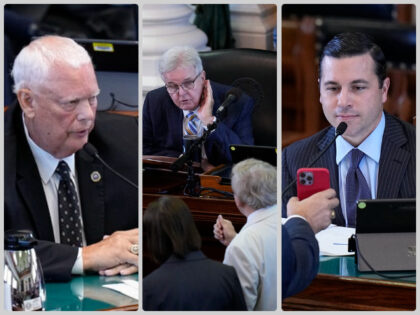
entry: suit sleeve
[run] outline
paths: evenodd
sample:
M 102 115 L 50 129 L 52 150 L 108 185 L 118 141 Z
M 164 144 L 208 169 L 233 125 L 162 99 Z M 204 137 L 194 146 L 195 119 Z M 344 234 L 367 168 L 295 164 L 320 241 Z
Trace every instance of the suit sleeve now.
M 319 249 L 317 241 L 313 232 L 309 225 L 304 219 L 298 218 L 293 218 L 286 222 L 282 227 L 282 299 L 298 293 L 304 289 L 310 284 L 317 274 L 319 266 Z
M 282 155 L 282 189 L 285 189 L 294 179 L 295 174 L 291 174 L 291 171 L 289 167 L 288 160 L 288 155 L 289 151 L 287 147 L 283 150 Z M 290 198 L 297 195 L 296 189 L 296 185 L 294 185 L 288 189 L 282 197 L 282 217 L 287 217 L 287 204 Z
M 62 282 L 71 280 L 71 272 L 77 257 L 78 249 L 79 248 L 66 245 L 58 244 L 53 242 L 38 240 L 38 244 L 34 247 L 42 267 L 44 278 L 46 282 L 53 282 L 57 281 Z
M 149 155 L 153 154 L 153 130 L 151 117 L 150 110 L 150 99 L 149 94 L 147 94 L 144 102 L 142 114 L 143 114 L 142 123 L 143 133 L 142 137 L 143 147 L 143 154 L 145 155 Z
M 219 122 L 216 129 L 208 137 L 205 143 L 205 149 L 209 162 L 214 165 L 218 165 L 224 163 L 230 163 L 232 160 L 229 149 L 229 144 L 246 144 L 251 145 L 255 142 L 253 140 L 252 119 L 252 115 L 254 103 L 250 97 L 246 96 L 242 96 L 240 100 L 234 108 L 228 108 L 227 116 Z

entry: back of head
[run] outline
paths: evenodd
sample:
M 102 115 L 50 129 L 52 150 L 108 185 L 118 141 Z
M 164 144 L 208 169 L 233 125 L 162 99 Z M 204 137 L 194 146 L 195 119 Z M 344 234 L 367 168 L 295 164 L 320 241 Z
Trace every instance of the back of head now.
M 197 51 L 193 47 L 185 46 L 175 46 L 166 51 L 161 57 L 159 61 L 159 72 L 162 78 L 165 73 L 172 71 L 178 68 L 185 68 L 190 66 L 194 67 L 197 76 L 203 69 L 202 62 Z
M 347 33 L 341 33 L 333 37 L 324 48 L 320 58 L 319 67 L 319 79 L 322 75 L 322 62 L 325 56 L 336 58 L 340 58 L 357 56 L 369 53 L 374 61 L 375 65 L 374 71 L 378 78 L 379 86 L 382 87 L 383 82 L 386 77 L 386 61 L 382 49 L 376 44 L 373 41 L 370 37 L 365 34 L 357 32 L 349 32 Z
M 267 207 L 277 203 L 277 172 L 275 167 L 266 162 L 254 159 L 247 159 L 235 165 L 232 170 L 232 188 L 236 197 L 255 210 Z
M 149 204 L 143 216 L 143 225 L 145 237 L 145 241 L 153 257 L 157 262 L 162 263 L 166 260 L 173 254 L 180 258 L 184 258 L 189 252 L 201 249 L 201 238 L 193 220 L 191 213 L 187 205 L 180 199 L 172 197 L 162 197 L 155 201 Z
M 33 41 L 28 45 L 22 49 L 16 58 L 13 65 L 12 74 L 15 83 L 14 88 L 15 93 L 22 88 L 34 88 L 47 83 L 49 71 L 55 66 L 60 65 L 67 65 L 74 68 L 78 68 L 87 63 L 91 63 L 91 58 L 85 49 L 73 40 L 69 38 L 58 36 L 43 36 Z

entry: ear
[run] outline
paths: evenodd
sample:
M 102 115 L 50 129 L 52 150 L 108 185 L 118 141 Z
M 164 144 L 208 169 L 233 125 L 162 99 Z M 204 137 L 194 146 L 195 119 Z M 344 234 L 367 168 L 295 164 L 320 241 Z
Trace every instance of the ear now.
M 32 90 L 24 88 L 20 89 L 17 93 L 17 98 L 19 102 L 20 106 L 26 117 L 30 118 L 30 119 L 34 117 L 35 115 L 34 102 Z
M 387 100 L 387 96 L 390 85 L 390 78 L 388 77 L 387 76 L 383 82 L 382 91 L 382 103 L 385 103 Z
M 202 73 L 204 81 L 205 79 L 206 81 L 206 73 L 203 69 Z
M 234 200 L 238 208 L 239 209 L 243 208 L 246 204 L 239 198 L 234 194 Z

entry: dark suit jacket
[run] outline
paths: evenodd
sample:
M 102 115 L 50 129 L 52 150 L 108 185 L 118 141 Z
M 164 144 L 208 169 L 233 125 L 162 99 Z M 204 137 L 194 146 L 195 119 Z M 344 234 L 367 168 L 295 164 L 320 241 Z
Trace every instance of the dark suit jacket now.
M 15 104 L 8 109 L 5 114 L 5 158 L 4 162 L 5 176 L 5 202 L 4 225 L 5 229 L 29 229 L 39 241 L 36 249 L 47 281 L 65 281 L 71 279 L 71 270 L 77 256 L 77 248 L 54 243 L 53 229 L 45 196 L 37 166 L 25 136 L 22 121 L 22 115 L 19 105 Z M 104 235 L 108 235 L 117 230 L 125 230 L 138 227 L 138 191 L 117 177 L 97 161 L 90 157 L 85 152 L 79 151 L 76 155 L 75 160 L 86 241 L 88 245 L 100 241 Z M 136 118 L 103 113 L 97 113 L 95 126 L 88 139 L 97 149 L 101 157 L 110 165 L 133 182 L 138 183 L 138 122 Z M 97 171 L 102 175 L 102 179 L 96 183 L 91 180 L 90 175 L 93 171 Z
M 306 288 L 311 282 L 317 274 L 319 263 L 319 250 L 318 243 L 310 226 L 303 218 L 291 218 L 282 227 L 282 298 L 286 298 L 299 292 Z
M 164 86 L 147 93 L 144 103 L 143 110 L 143 155 L 159 155 L 177 157 L 182 153 L 182 135 L 183 111 L 174 104 Z M 231 156 L 229 150 L 229 144 L 253 144 L 252 122 L 253 100 L 248 96 L 243 93 L 239 100 L 229 106 L 226 110 L 226 114 L 222 121 L 218 123 L 216 130 L 209 135 L 205 143 L 205 149 L 209 162 L 214 165 L 231 162 Z M 213 82 L 211 82 L 214 100 L 213 115 L 225 99 L 225 94 L 231 87 Z
M 406 123 L 385 112 L 385 128 L 382 143 L 379 168 L 377 194 L 376 199 L 415 198 L 416 188 L 416 183 L 415 176 L 416 170 L 415 129 L 413 125 Z M 334 137 L 335 131 L 333 127 L 329 127 L 312 136 L 292 144 L 284 149 L 282 153 L 282 187 L 286 187 L 296 176 L 297 168 L 306 167 L 313 159 Z M 334 143 L 325 153 L 313 167 L 324 167 L 330 170 L 330 185 L 339 195 L 338 167 L 336 163 L 336 148 Z M 282 216 L 286 217 L 286 205 L 291 196 L 296 196 L 296 184 L 284 196 L 282 202 Z M 345 225 L 345 220 L 341 209 L 341 205 L 335 210 L 336 216 L 332 223 L 342 226 Z
M 196 251 L 188 254 L 185 259 L 180 259 L 172 256 L 157 269 L 143 279 L 143 309 L 146 310 L 217 310 L 247 310 L 240 283 L 234 268 L 209 259 L 200 251 Z

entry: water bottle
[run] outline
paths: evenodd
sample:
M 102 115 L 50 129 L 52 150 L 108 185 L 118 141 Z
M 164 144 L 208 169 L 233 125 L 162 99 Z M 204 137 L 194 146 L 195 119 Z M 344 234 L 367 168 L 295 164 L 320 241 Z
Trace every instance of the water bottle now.
M 33 246 L 37 243 L 30 230 L 10 230 L 5 232 L 5 251 L 4 256 L 5 260 L 4 269 L 4 296 L 5 294 L 4 304 L 6 310 L 21 311 L 29 311 L 44 310 L 45 301 L 46 297 L 45 286 L 42 269 Z

